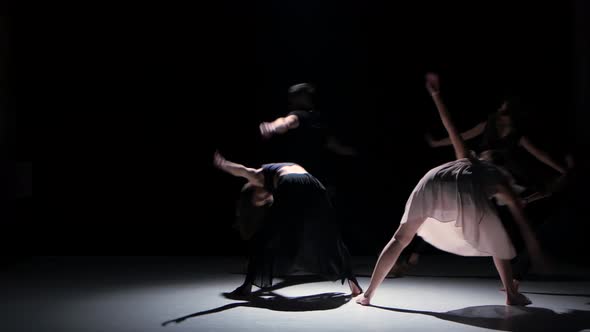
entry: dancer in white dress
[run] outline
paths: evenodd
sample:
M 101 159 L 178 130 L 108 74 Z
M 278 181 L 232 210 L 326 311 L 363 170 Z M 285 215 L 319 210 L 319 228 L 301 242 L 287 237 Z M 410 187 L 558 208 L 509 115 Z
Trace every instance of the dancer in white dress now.
M 468 152 L 448 113 L 439 93 L 439 76 L 429 73 L 426 77 L 427 88 L 434 100 L 443 124 L 448 132 L 456 154 L 457 160 L 442 165 L 431 170 L 422 178 L 409 197 L 400 225 L 392 238 L 383 250 L 377 262 L 371 278 L 370 284 L 365 293 L 356 297 L 356 302 L 368 306 L 375 292 L 395 263 L 402 251 L 417 233 L 435 247 L 456 254 L 466 256 L 492 256 L 506 291 L 506 305 L 526 305 L 531 303 L 529 299 L 519 293 L 513 281 L 510 259 L 515 256 L 515 251 L 510 240 L 489 200 L 493 197 L 502 201 L 508 206 L 518 225 L 527 247 L 536 264 L 543 265 L 541 250 L 528 222 L 523 212 L 521 201 L 511 188 L 503 172 L 491 163 L 477 159 Z

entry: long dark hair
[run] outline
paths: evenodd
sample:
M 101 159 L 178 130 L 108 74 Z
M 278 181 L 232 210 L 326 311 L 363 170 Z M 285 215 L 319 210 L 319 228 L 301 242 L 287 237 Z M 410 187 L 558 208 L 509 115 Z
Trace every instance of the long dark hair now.
M 262 206 L 255 206 L 253 202 L 254 194 L 255 196 L 256 187 L 248 183 L 243 186 L 237 203 L 236 214 L 236 221 L 234 226 L 239 232 L 243 240 L 250 240 L 263 224 L 268 210 L 268 205 Z
M 511 94 L 507 94 L 503 96 L 502 102 L 507 102 L 507 110 L 506 114 L 510 116 L 512 123 L 514 129 L 521 132 L 526 131 L 527 127 L 527 121 L 529 117 L 527 112 L 523 105 L 521 97 Z

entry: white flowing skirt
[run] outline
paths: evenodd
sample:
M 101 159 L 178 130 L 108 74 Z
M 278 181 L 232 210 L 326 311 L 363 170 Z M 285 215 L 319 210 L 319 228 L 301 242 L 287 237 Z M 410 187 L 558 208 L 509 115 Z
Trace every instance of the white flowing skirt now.
M 423 222 L 417 233 L 427 242 L 439 249 L 455 254 L 465 256 L 492 256 L 503 259 L 512 259 L 516 253 L 511 241 L 489 199 L 495 185 L 505 183 L 506 179 L 500 171 L 490 164 L 484 162 L 461 159 L 437 167 L 429 171 L 420 181 L 414 189 L 407 202 L 401 223 L 412 222 Z

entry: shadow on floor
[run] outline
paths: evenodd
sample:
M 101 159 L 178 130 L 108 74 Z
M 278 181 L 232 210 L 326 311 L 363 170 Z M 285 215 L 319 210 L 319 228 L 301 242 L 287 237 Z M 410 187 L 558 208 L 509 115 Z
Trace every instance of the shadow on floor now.
M 303 311 L 315 311 L 330 310 L 338 308 L 350 301 L 352 297 L 348 294 L 332 292 L 299 297 L 288 297 L 274 293 L 275 290 L 295 285 L 314 282 L 323 281 L 324 280 L 314 276 L 297 276 L 284 281 L 264 290 L 260 290 L 253 292 L 251 296 L 245 297 L 235 297 L 228 293 L 221 294 L 226 298 L 241 301 L 204 311 L 198 312 L 164 322 L 160 325 L 165 326 L 172 323 L 178 324 L 188 319 L 220 312 L 239 307 L 252 307 L 276 311 L 288 311 L 292 312 Z
M 590 298 L 590 294 L 586 294 L 568 293 L 557 293 L 537 292 L 533 292 L 521 291 L 521 293 L 526 294 L 545 295 L 554 296 L 558 296 L 577 297 L 586 297 Z
M 389 275 L 385 278 L 389 279 L 393 279 L 405 277 L 422 278 L 434 278 L 457 279 L 499 279 L 498 275 L 449 275 L 421 274 L 409 273 L 402 276 Z M 526 281 L 533 281 L 556 282 L 585 282 L 590 281 L 590 276 L 581 276 L 559 275 L 549 275 L 545 276 L 527 276 Z M 363 277 L 370 278 L 372 275 L 364 274 L 357 274 L 356 277 Z
M 557 313 L 546 308 L 530 307 L 502 306 L 494 305 L 469 307 L 442 313 L 416 310 L 400 309 L 378 306 L 372 307 L 396 312 L 414 314 L 420 314 L 435 317 L 444 320 L 477 327 L 512 332 L 545 331 L 576 332 L 590 328 L 590 311 L 578 310 L 572 310 L 562 313 Z

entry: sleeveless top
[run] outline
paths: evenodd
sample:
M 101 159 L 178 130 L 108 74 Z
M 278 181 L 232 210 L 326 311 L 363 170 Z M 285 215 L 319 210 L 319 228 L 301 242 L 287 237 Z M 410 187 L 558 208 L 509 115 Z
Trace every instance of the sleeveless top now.
M 276 175 L 283 167 L 296 165 L 295 163 L 287 162 L 281 163 L 273 163 L 262 165 L 262 170 L 264 177 L 264 185 L 265 189 L 272 193 L 275 188 L 274 183 L 274 179 Z

